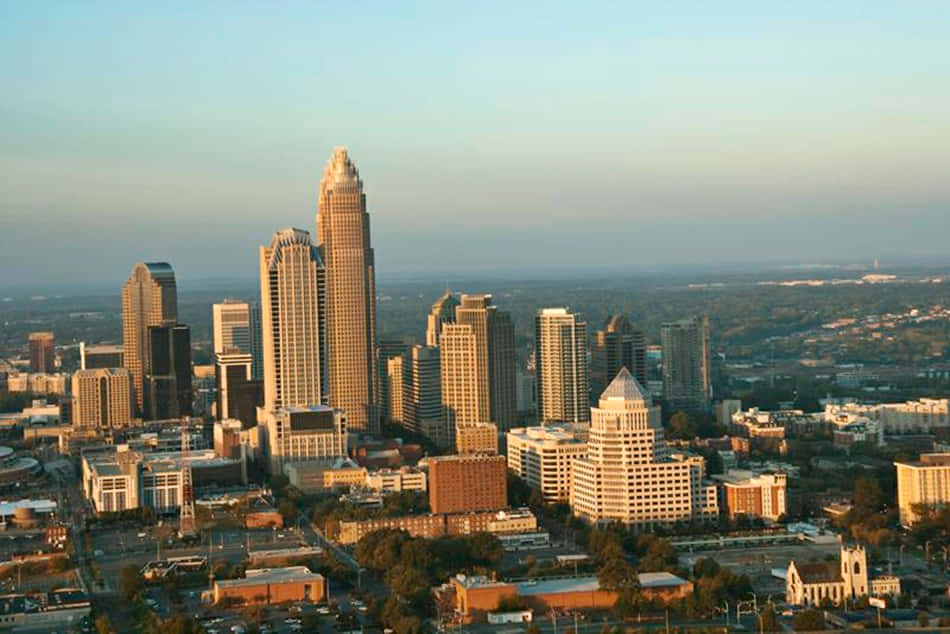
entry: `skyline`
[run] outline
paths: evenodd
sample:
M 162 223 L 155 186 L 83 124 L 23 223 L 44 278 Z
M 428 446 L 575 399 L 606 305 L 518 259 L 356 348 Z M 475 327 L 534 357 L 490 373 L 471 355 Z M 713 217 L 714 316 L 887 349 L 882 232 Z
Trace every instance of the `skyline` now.
M 366 180 L 380 279 L 431 272 L 435 260 L 446 276 L 591 270 L 638 271 L 793 263 L 947 261 L 949 187 L 942 177 L 950 119 L 945 43 L 950 7 L 920 2 L 912 7 L 849 3 L 834 6 L 665 8 L 643 5 L 593 9 L 565 6 L 546 14 L 527 7 L 467 9 L 440 6 L 351 8 L 294 6 L 285 10 L 221 5 L 136 8 L 108 5 L 109 11 L 71 5 L 6 6 L 0 26 L 0 77 L 12 96 L 0 106 L 0 162 L 8 176 L 0 186 L 0 268 L 17 271 L 16 286 L 45 286 L 94 278 L 118 284 L 134 261 L 169 261 L 184 279 L 253 279 L 256 247 L 280 227 L 297 226 L 314 234 L 319 175 L 334 146 L 347 145 Z

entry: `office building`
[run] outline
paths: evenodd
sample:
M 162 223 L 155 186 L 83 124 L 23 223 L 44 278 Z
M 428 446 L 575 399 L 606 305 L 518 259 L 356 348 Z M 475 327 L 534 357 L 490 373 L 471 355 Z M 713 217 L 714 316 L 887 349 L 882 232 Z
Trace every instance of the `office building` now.
M 379 392 L 376 400 L 381 421 L 400 422 L 403 416 L 402 410 L 391 410 L 393 398 L 400 400 L 403 395 L 395 395 L 390 388 L 389 377 L 389 361 L 395 357 L 403 357 L 408 354 L 410 346 L 400 341 L 380 341 L 376 350 L 379 375 L 376 382 L 376 386 Z M 402 387 L 399 389 L 405 389 L 405 380 L 397 379 Z M 402 368 L 408 367 L 403 362 Z
M 589 392 L 587 324 L 565 308 L 545 308 L 536 317 L 535 342 L 537 377 L 537 397 L 538 417 L 541 422 L 585 422 L 589 420 Z
M 709 325 L 707 316 L 703 315 L 694 318 L 661 324 L 661 341 L 663 349 L 663 384 L 664 404 L 672 410 L 704 411 L 709 408 L 712 396 L 710 372 Z
M 384 403 L 385 415 L 388 420 L 397 424 L 404 424 L 405 418 L 406 376 L 407 368 L 406 359 L 403 355 L 399 355 L 388 358 L 386 366 L 385 399 Z
M 931 433 L 937 428 L 943 428 L 950 427 L 950 399 L 937 399 L 923 398 L 918 400 L 901 403 L 889 403 L 881 405 L 879 416 L 885 432 L 891 434 L 920 433 Z
M 124 360 L 123 347 L 119 345 L 110 345 L 106 344 L 92 345 L 80 341 L 80 369 L 85 370 L 89 370 L 105 368 L 117 368 L 124 367 Z
M 129 425 L 132 421 L 132 393 L 131 378 L 128 370 L 124 368 L 101 368 L 89 370 L 80 370 L 72 374 L 72 389 L 73 399 L 72 422 L 74 426 L 79 428 L 104 430 Z
M 587 455 L 587 441 L 568 424 L 521 428 L 513 428 L 506 434 L 507 446 L 507 467 L 530 486 L 540 491 L 547 503 L 569 502 L 573 460 Z
M 55 367 L 54 334 L 51 332 L 33 332 L 28 335 L 28 339 L 30 358 L 30 371 L 33 373 L 54 373 Z
M 493 455 L 498 455 L 498 430 L 496 425 L 488 422 L 478 423 L 459 423 L 455 425 L 455 440 L 456 454 L 473 454 L 477 453 Z
M 718 516 L 717 487 L 703 484 L 703 461 L 701 457 L 672 460 L 663 435 L 659 407 L 654 406 L 650 397 L 625 366 L 602 394 L 597 408 L 592 407 L 587 456 L 573 460 L 570 502 L 575 516 L 592 523 L 619 522 L 640 527 L 711 518 Z
M 379 427 L 375 383 L 378 377 L 376 358 L 376 325 L 374 252 L 371 246 L 370 227 L 362 181 L 345 148 L 337 147 L 327 164 L 320 182 L 319 207 L 317 218 L 317 239 L 325 259 L 327 275 L 327 332 L 330 405 L 346 412 L 349 428 L 354 431 L 375 433 Z
M 213 588 L 213 603 L 218 604 L 223 602 L 247 605 L 262 605 L 283 604 L 294 602 L 319 603 L 324 599 L 326 584 L 323 576 L 312 572 L 307 566 L 288 566 L 280 568 L 260 569 L 247 569 L 244 578 L 215 580 Z
M 261 310 L 261 304 L 258 302 L 252 302 L 249 309 L 250 329 L 251 334 L 250 341 L 252 361 L 252 380 L 259 381 L 263 386 L 264 376 L 263 347 L 263 336 Z
M 326 395 L 327 362 L 325 268 L 318 249 L 311 241 L 309 233 L 300 229 L 288 228 L 275 233 L 267 247 L 260 247 L 261 320 L 263 348 L 264 410 L 273 413 L 284 407 L 303 407 L 323 403 Z
M 245 429 L 252 427 L 257 424 L 257 408 L 263 404 L 263 382 L 253 379 L 252 368 L 253 364 L 252 355 L 239 352 L 215 354 L 216 419 L 235 419 L 241 421 Z
M 442 396 L 440 348 L 417 345 L 410 350 L 406 363 L 406 387 L 404 401 L 404 426 L 428 437 L 440 447 L 445 448 L 451 445 L 452 440 L 448 435 L 447 425 L 443 413 Z
M 130 372 L 137 411 L 144 411 L 145 391 L 145 377 L 152 372 L 148 365 L 150 357 L 149 327 L 178 323 L 177 290 L 174 272 L 169 264 L 162 262 L 139 262 L 133 268 L 129 277 L 122 290 L 123 351 L 125 366 Z
M 425 340 L 428 347 L 437 347 L 439 344 L 443 325 L 447 323 L 455 323 L 455 312 L 460 303 L 455 294 L 447 290 L 433 305 L 431 310 L 427 317 L 427 323 Z
M 783 473 L 758 473 L 732 469 L 721 475 L 711 477 L 721 483 L 720 506 L 724 514 L 733 519 L 742 516 L 765 519 L 775 521 L 787 513 L 787 476 Z
M 270 474 L 283 474 L 285 464 L 347 457 L 347 419 L 342 411 L 325 405 L 315 405 L 307 407 L 286 407 L 280 410 L 274 415 L 268 414 L 264 444 L 264 452 L 267 457 Z
M 612 316 L 607 320 L 604 329 L 596 332 L 591 343 L 590 373 L 592 395 L 600 395 L 615 375 L 625 366 L 641 386 L 647 386 L 649 378 L 647 366 L 646 341 L 643 332 L 633 326 L 627 317 L 618 314 Z
M 487 511 L 503 509 L 507 506 L 507 474 L 505 457 L 496 455 L 450 455 L 429 458 L 429 493 L 430 509 L 432 513 L 455 513 L 471 511 Z
M 238 351 L 249 355 L 252 350 L 251 341 L 252 335 L 251 324 L 250 305 L 246 302 L 227 299 L 220 303 L 212 304 L 212 320 L 213 354 Z
M 487 361 L 480 360 L 477 338 L 470 324 L 444 324 L 441 331 L 440 345 L 438 349 L 440 357 L 441 389 L 441 399 L 447 428 L 451 430 L 456 424 L 489 420 L 491 410 L 488 389 Z
M 897 471 L 898 506 L 902 526 L 909 527 L 919 521 L 921 507 L 932 509 L 941 509 L 950 504 L 950 453 L 928 453 L 920 455 L 919 461 L 899 461 L 894 463 Z
M 147 420 L 163 420 L 192 415 L 192 380 L 190 328 L 180 323 L 148 327 L 148 336 L 147 373 L 145 377 L 145 397 L 143 417 Z

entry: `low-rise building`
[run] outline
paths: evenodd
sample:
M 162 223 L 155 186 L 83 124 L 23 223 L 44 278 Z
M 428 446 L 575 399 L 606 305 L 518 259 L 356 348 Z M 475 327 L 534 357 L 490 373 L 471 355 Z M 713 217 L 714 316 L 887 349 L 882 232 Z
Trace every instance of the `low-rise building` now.
M 751 408 L 747 410 L 734 413 L 731 418 L 731 430 L 733 434 L 752 439 L 760 438 L 781 439 L 785 438 L 786 433 L 784 424 L 778 419 L 777 412 L 760 411 L 759 408 Z M 796 410 L 796 413 L 802 414 L 804 413 Z
M 427 480 L 425 472 L 415 468 L 405 466 L 398 469 L 381 469 L 365 473 L 364 486 L 369 489 L 380 492 L 420 491 L 425 492 L 427 488 Z
M 572 465 L 574 458 L 585 456 L 587 451 L 587 439 L 581 439 L 570 424 L 550 424 L 542 426 L 513 428 L 507 432 L 507 467 L 530 486 L 540 491 L 545 501 L 550 503 L 567 502 L 570 496 Z
M 472 422 L 468 423 L 455 423 L 455 445 L 457 454 L 468 454 L 479 453 L 493 455 L 498 455 L 498 430 L 495 424 L 488 422 Z
M 271 474 L 283 473 L 285 465 L 301 462 L 339 458 L 347 456 L 347 428 L 346 417 L 342 410 L 323 405 L 316 405 L 305 407 L 289 407 L 272 414 L 259 411 L 258 418 L 265 421 L 264 451 Z
M 343 545 L 351 545 L 357 543 L 363 536 L 374 531 L 384 529 L 404 530 L 414 537 L 436 538 L 448 535 L 465 535 L 481 532 L 487 532 L 500 535 L 537 532 L 537 519 L 527 508 L 493 512 L 442 514 L 433 514 L 346 521 L 340 522 L 335 536 L 330 536 Z
M 38 632 L 71 631 L 79 626 L 82 620 L 91 614 L 91 602 L 86 594 L 77 589 L 62 589 L 51 592 L 27 595 L 21 594 L 8 594 L 0 597 L 0 630 L 16 632 Z
M 865 549 L 861 546 L 851 547 L 841 547 L 839 563 L 815 562 L 808 563 L 791 561 L 786 572 L 786 601 L 790 604 L 798 606 L 820 606 L 826 599 L 836 605 L 843 605 L 846 600 L 852 600 L 865 595 L 872 596 L 881 596 L 895 594 L 900 592 L 899 580 L 891 576 L 870 577 Z
M 232 602 L 246 605 L 259 604 L 267 605 L 288 602 L 307 602 L 316 603 L 321 601 L 325 594 L 325 580 L 323 576 L 313 572 L 305 566 L 292 566 L 281 568 L 248 569 L 244 578 L 214 581 L 213 598 L 215 604 Z
M 732 469 L 721 475 L 711 476 L 721 485 L 720 508 L 730 519 L 743 515 L 750 517 L 757 517 L 774 521 L 787 513 L 787 476 L 783 473 L 757 473 L 750 471 Z

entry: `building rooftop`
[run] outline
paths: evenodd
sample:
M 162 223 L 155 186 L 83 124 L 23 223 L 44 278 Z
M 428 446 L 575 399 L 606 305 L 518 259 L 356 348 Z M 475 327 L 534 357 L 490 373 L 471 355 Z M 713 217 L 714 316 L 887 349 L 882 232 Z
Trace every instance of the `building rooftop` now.
M 288 566 L 290 567 L 276 568 L 248 569 L 244 578 L 215 581 L 216 585 L 223 588 L 238 588 L 242 586 L 279 583 L 300 582 L 323 580 L 323 576 L 313 572 L 305 566 Z
M 651 399 L 647 390 L 640 385 L 626 367 L 622 367 L 616 376 L 600 396 L 600 400 L 614 399 L 618 399 L 626 401 L 642 401 L 650 404 Z

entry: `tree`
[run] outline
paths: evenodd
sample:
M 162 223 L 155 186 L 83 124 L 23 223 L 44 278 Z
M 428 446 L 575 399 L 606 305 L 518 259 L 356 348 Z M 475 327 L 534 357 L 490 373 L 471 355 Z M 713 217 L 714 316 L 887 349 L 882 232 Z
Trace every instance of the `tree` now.
M 134 601 L 142 590 L 142 581 L 137 567 L 133 564 L 126 564 L 120 569 L 119 574 L 118 585 L 119 593 L 128 601 Z
M 613 557 L 604 562 L 597 570 L 597 578 L 602 588 L 606 590 L 618 592 L 630 591 L 639 589 L 639 579 L 636 571 L 631 564 L 621 557 Z
M 799 613 L 794 617 L 793 624 L 794 629 L 801 632 L 814 631 L 821 631 L 826 629 L 824 616 L 822 612 L 816 609 L 810 609 Z
M 696 429 L 689 415 L 685 412 L 681 411 L 677 411 L 671 416 L 668 426 L 668 437 L 672 439 L 690 439 L 696 437 Z
M 497 536 L 486 532 L 479 532 L 472 535 L 468 538 L 468 542 L 471 560 L 476 564 L 489 566 L 500 560 L 504 553 L 501 543 Z
M 97 634 L 115 634 L 116 631 L 108 614 L 102 613 L 97 616 L 94 621 L 94 626 Z
M 299 511 L 297 504 L 289 500 L 283 500 L 278 504 L 277 511 L 282 517 L 285 525 L 291 524 L 296 521 Z
M 854 491 L 854 506 L 856 511 L 867 513 L 874 513 L 880 510 L 883 506 L 885 502 L 885 498 L 878 480 L 870 477 L 860 477 L 855 480 Z

